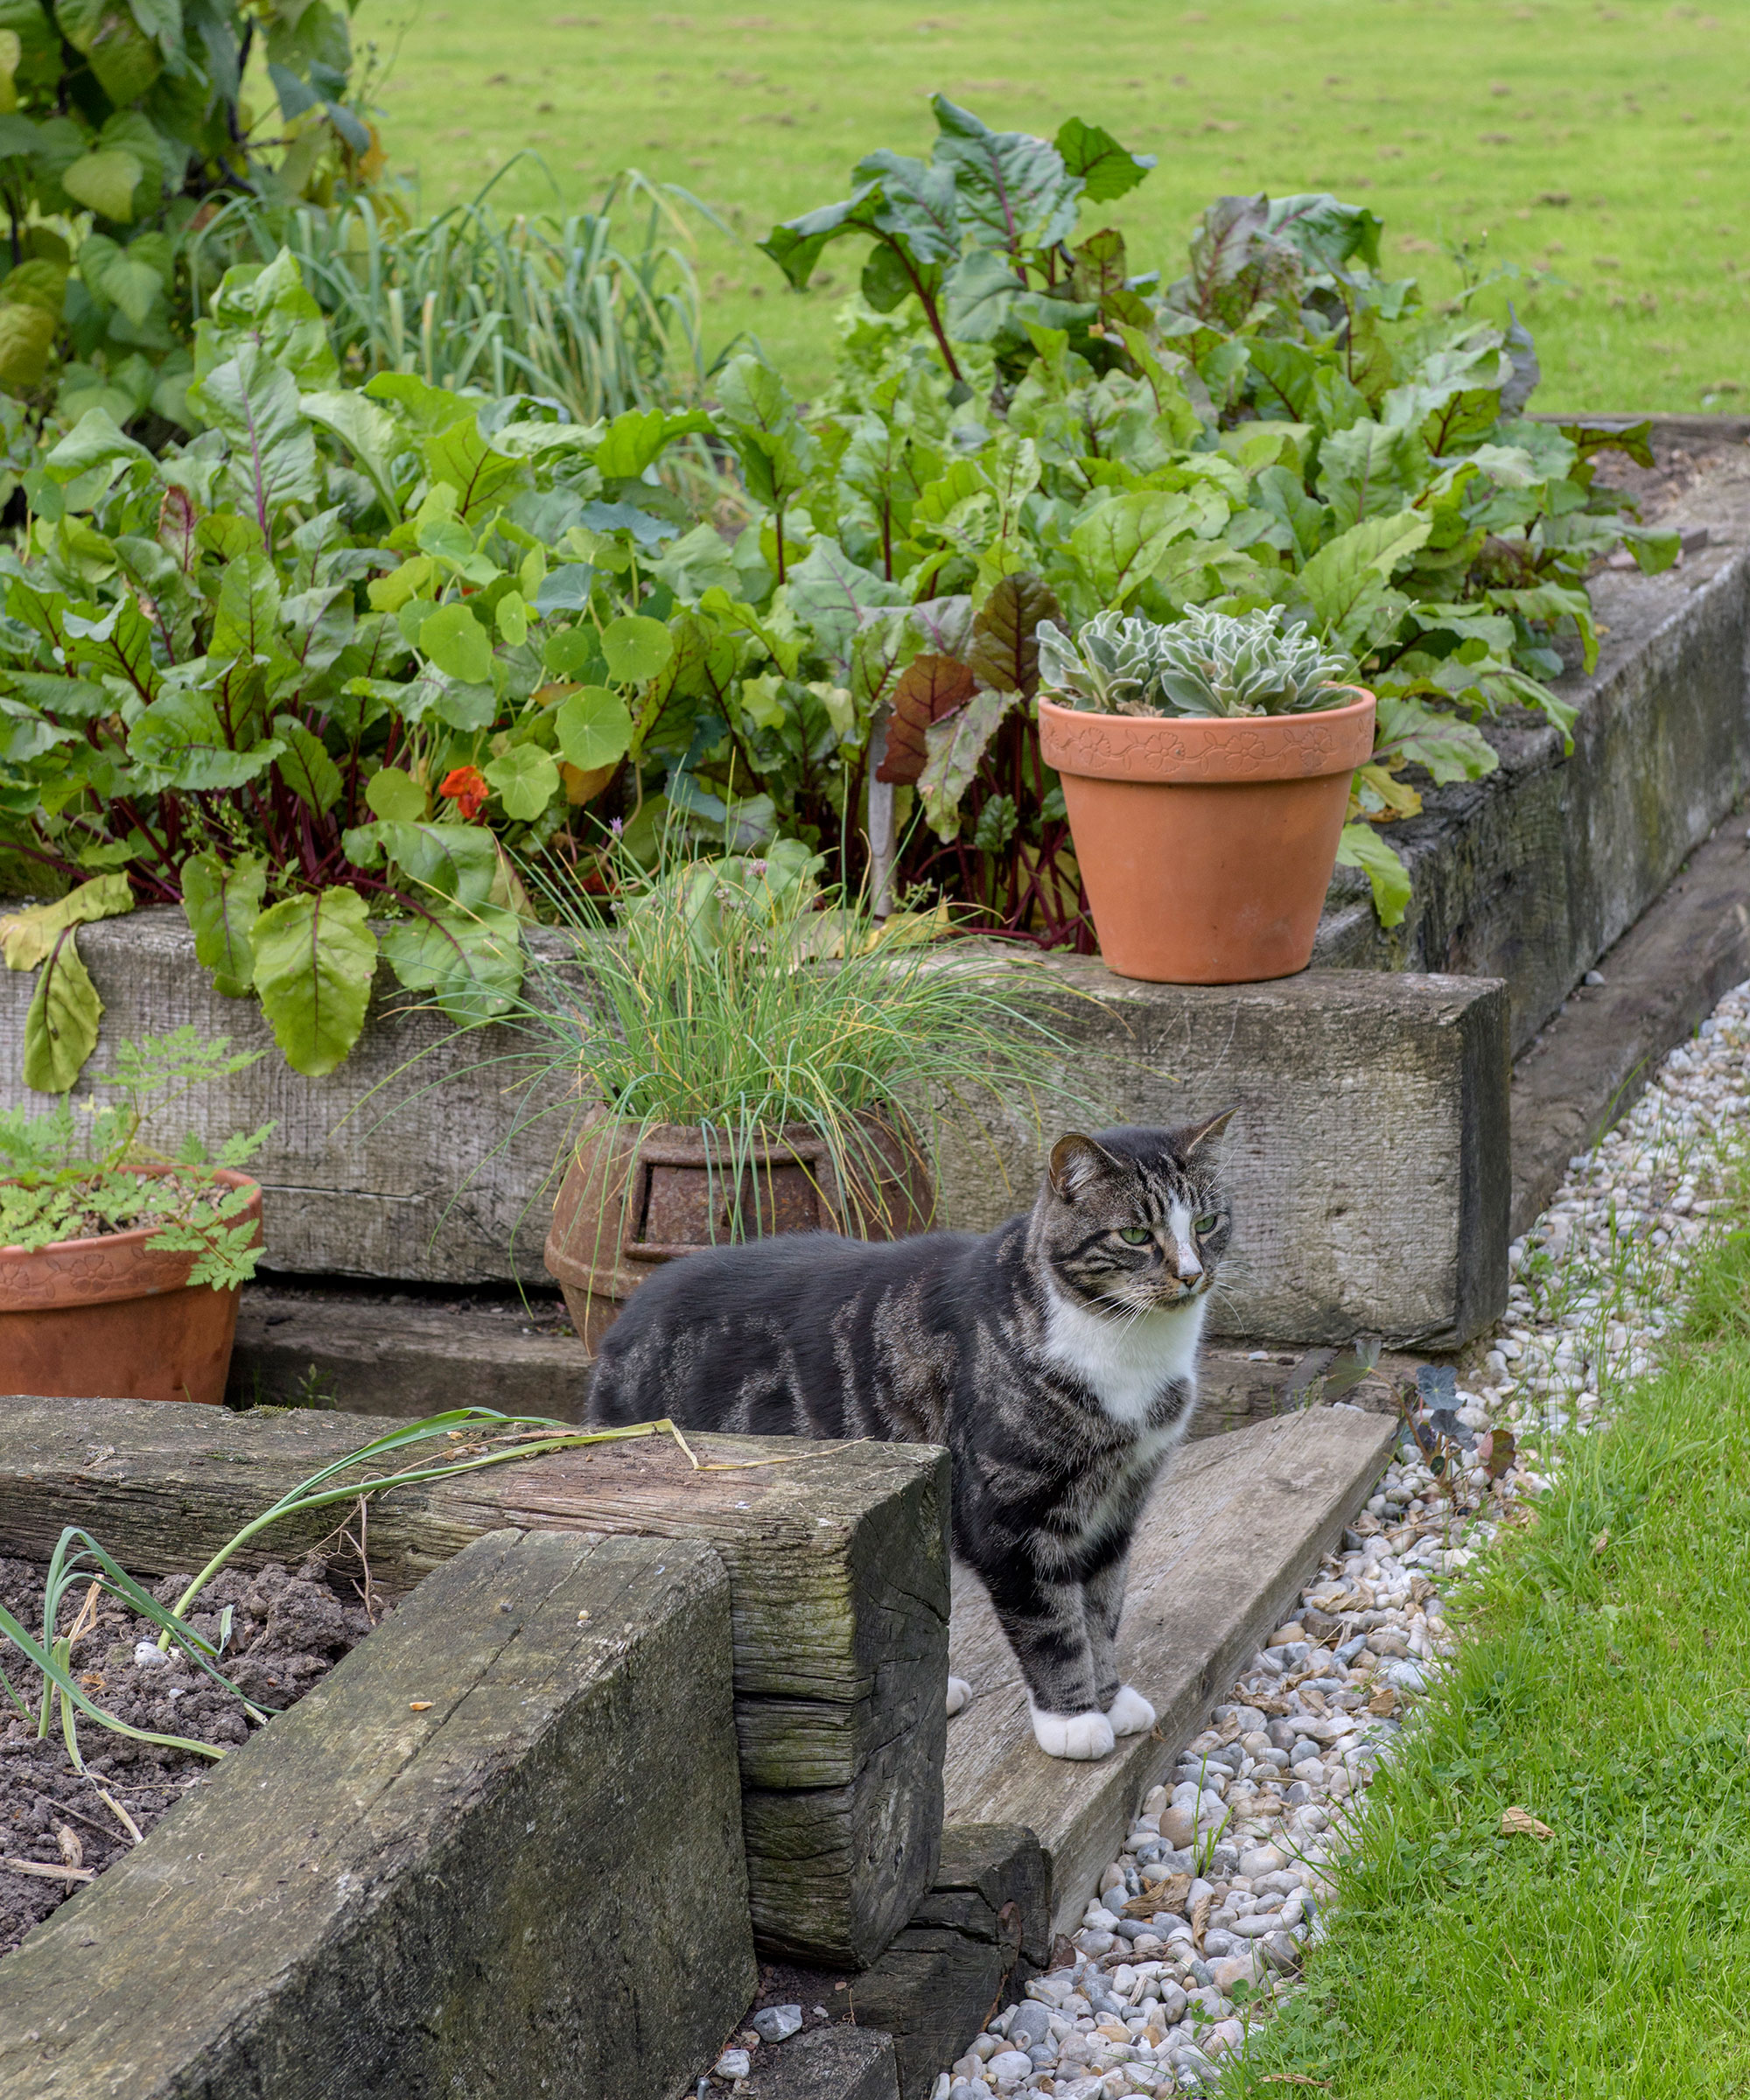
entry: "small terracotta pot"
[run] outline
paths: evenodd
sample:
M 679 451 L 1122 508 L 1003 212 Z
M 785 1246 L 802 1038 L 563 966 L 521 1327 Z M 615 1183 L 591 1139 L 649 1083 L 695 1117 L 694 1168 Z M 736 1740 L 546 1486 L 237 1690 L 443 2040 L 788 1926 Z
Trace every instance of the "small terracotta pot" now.
M 744 1165 L 738 1182 L 733 1174 L 727 1136 L 693 1126 L 643 1125 L 597 1112 L 587 1119 L 556 1198 L 544 1253 L 545 1266 L 559 1282 L 578 1335 L 592 1354 L 627 1297 L 660 1265 L 707 1246 L 794 1231 L 824 1229 L 869 1240 L 889 1240 L 928 1229 L 934 1212 L 934 1193 L 922 1163 L 886 1122 L 869 1114 L 858 1118 L 881 1169 L 854 1173 L 841 1186 L 824 1141 L 808 1125 L 790 1125 Z
M 1040 694 L 1039 710 L 1042 756 L 1060 774 L 1068 814 L 1103 959 L 1115 973 L 1147 981 L 1194 984 L 1249 983 L 1289 976 L 1307 966 L 1334 866 L 1354 773 L 1372 753 L 1376 697 L 1366 692 L 1352 704 L 1317 712 L 1233 718 L 1127 717 L 1066 709 Z
M 163 1228 L 155 1224 L 122 1232 L 60 1242 L 35 1251 L 0 1247 L 0 1349 L 8 1390 L 40 1396 L 130 1398 L 220 1404 L 223 1398 L 236 1323 L 238 1292 L 188 1284 L 194 1255 L 149 1251 L 145 1244 Z M 228 1187 L 254 1190 L 246 1213 L 261 1241 L 261 1190 L 245 1175 L 220 1169 L 214 1177 Z

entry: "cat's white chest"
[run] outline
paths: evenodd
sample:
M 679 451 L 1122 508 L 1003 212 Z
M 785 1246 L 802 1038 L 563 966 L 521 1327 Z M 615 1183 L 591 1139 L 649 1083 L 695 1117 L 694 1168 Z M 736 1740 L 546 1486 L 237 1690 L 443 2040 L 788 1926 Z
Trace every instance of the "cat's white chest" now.
M 1082 1379 L 1112 1421 L 1129 1426 L 1142 1426 L 1170 1382 L 1194 1382 L 1197 1354 L 1208 1299 L 1200 1295 L 1186 1303 L 1126 1320 L 1104 1319 L 1063 1298 L 1053 1296 L 1043 1353 L 1058 1366 Z

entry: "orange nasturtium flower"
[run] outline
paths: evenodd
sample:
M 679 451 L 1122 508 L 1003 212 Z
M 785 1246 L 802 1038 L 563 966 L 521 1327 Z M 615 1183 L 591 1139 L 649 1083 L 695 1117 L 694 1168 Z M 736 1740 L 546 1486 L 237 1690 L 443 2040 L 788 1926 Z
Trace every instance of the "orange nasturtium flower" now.
M 441 796 L 452 800 L 464 821 L 472 822 L 486 804 L 491 791 L 481 773 L 473 766 L 466 766 L 452 770 L 441 782 L 438 792 Z

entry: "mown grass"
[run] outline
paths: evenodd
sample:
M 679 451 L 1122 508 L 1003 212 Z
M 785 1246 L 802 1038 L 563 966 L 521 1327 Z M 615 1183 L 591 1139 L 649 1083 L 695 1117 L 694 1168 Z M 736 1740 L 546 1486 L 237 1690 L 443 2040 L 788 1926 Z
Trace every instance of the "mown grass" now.
M 1468 1634 L 1448 1683 L 1409 1734 L 1404 1754 L 1370 1788 L 1364 1838 L 1346 1861 L 1332 1934 L 1309 1964 L 1308 1987 L 1259 2031 L 1223 2091 L 1267 2100 L 1316 2082 L 1338 2100 L 1660 2100 L 1750 2092 L 1750 1235 L 1738 1231 L 1699 1262 L 1688 1322 L 1663 1373 L 1623 1396 L 1613 1428 L 1572 1443 L 1558 1485 L 1477 1585 L 1462 1614 Z M 1500 1834 L 1502 1814 L 1523 1807 L 1554 1832 L 1549 1839 Z
M 418 177 L 428 211 L 469 195 L 514 152 L 534 150 L 495 194 L 516 208 L 590 202 L 623 164 L 687 186 L 717 206 L 735 234 L 703 231 L 700 253 L 710 346 L 752 330 L 808 388 L 827 375 L 834 307 L 855 276 L 850 248 L 834 252 L 820 290 L 794 296 L 752 245 L 776 219 L 845 194 L 853 160 L 876 145 L 922 153 L 934 132 L 924 98 L 939 88 L 993 123 L 1044 131 L 1076 112 L 1160 158 L 1160 167 L 1107 215 L 1124 228 L 1137 267 L 1181 268 L 1186 230 L 1205 202 L 1224 192 L 1329 187 L 1371 206 L 1387 222 L 1389 261 L 1444 295 L 1459 282 L 1446 247 L 1466 242 L 1527 273 L 1513 297 L 1538 336 L 1546 409 L 1750 409 L 1750 74 L 1745 0 L 1716 0 L 1717 11 L 1635 0 L 1233 0 L 1197 9 L 1130 0 L 1086 9 L 1059 0 L 832 0 L 831 5 L 707 0 L 654 12 L 640 0 L 537 0 L 527 8 L 363 0 L 354 33 L 395 60 L 382 99 L 394 164 Z

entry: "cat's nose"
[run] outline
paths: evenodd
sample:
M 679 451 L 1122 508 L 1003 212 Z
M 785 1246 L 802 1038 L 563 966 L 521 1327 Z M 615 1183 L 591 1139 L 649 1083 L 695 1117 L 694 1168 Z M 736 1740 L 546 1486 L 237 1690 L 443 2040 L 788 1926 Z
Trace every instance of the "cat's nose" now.
M 1194 1248 L 1183 1241 L 1176 1242 L 1176 1272 L 1180 1279 L 1188 1282 L 1194 1281 L 1204 1274 L 1202 1265 Z

